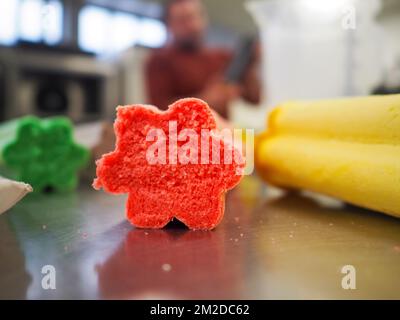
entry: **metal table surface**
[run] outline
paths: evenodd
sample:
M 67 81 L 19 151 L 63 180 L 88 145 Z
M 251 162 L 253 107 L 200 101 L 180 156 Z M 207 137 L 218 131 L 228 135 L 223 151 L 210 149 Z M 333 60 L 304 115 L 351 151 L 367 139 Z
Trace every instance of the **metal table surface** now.
M 278 197 L 265 197 L 265 187 L 255 176 L 249 176 L 227 196 L 225 218 L 214 231 L 189 231 L 177 222 L 162 230 L 143 230 L 132 227 L 124 218 L 125 196 L 114 196 L 92 190 L 89 186 L 82 186 L 75 193 L 30 195 L 11 210 L 0 216 L 0 298 L 43 299 L 72 299 L 76 298 L 99 299 L 175 298 L 206 299 L 309 299 L 400 298 L 400 220 L 350 206 L 335 208 L 323 206 L 308 198 L 294 194 Z M 356 269 L 356 290 L 344 290 L 341 285 L 342 278 L 341 267 L 352 264 Z M 42 289 L 43 265 L 54 265 L 56 272 L 56 290 Z

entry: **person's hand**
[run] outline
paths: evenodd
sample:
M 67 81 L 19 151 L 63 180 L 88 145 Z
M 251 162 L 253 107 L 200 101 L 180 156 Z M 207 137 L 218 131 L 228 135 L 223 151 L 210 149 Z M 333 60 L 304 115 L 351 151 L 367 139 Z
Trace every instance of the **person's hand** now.
M 227 115 L 227 107 L 230 102 L 235 99 L 240 95 L 240 87 L 237 85 L 224 83 L 223 81 L 217 79 L 210 82 L 209 83 L 200 95 L 200 98 L 207 102 L 207 103 L 221 115 L 225 118 Z

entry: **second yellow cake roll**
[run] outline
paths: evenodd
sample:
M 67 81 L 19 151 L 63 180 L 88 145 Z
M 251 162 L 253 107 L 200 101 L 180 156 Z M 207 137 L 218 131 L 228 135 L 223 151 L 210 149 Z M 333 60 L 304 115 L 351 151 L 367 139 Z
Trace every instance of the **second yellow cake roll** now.
M 255 157 L 257 170 L 267 182 L 279 186 L 289 188 L 306 189 L 326 194 L 363 207 L 400 217 L 400 95 L 389 95 L 306 102 L 289 102 L 276 107 L 269 117 L 268 130 L 258 138 Z

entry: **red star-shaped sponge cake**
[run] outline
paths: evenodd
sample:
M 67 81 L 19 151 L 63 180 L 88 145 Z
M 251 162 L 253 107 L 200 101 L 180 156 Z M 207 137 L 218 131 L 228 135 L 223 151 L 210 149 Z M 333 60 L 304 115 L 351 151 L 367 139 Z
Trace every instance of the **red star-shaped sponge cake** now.
M 102 188 L 111 193 L 129 193 L 127 204 L 127 218 L 134 225 L 141 228 L 162 228 L 175 217 L 191 229 L 213 229 L 222 219 L 224 212 L 224 199 L 226 191 L 238 184 L 243 175 L 245 163 L 242 153 L 220 134 L 216 127 L 216 122 L 209 107 L 204 101 L 192 98 L 180 100 L 171 105 L 167 111 L 163 112 L 152 106 L 139 105 L 121 106 L 117 108 L 117 118 L 114 125 L 117 140 L 115 150 L 102 156 L 97 162 L 97 178 L 93 184 L 96 189 Z

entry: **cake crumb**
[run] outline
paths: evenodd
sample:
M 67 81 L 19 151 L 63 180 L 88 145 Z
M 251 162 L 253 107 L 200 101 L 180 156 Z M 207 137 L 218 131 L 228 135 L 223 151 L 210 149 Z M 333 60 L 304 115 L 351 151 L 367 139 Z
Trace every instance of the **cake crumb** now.
M 163 267 L 161 267 L 164 272 L 167 272 L 171 271 L 172 268 L 170 264 L 166 263 L 161 266 Z
M 44 230 L 48 227 L 46 225 L 42 225 L 42 229 Z

